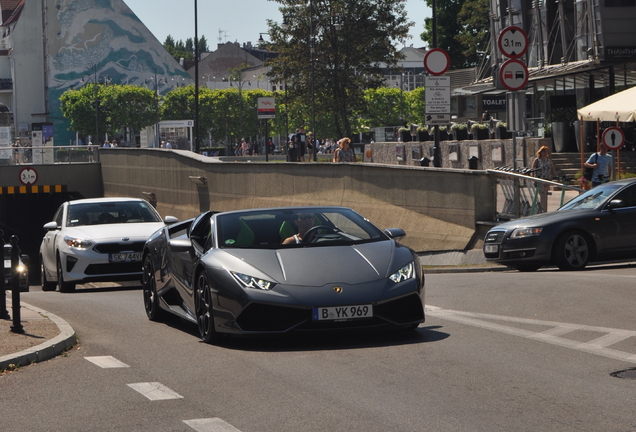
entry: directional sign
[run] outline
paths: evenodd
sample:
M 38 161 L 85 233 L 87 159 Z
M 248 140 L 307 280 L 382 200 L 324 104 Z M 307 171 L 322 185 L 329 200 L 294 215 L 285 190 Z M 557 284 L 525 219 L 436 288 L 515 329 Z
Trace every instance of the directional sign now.
M 450 65 L 450 58 L 448 54 L 445 50 L 438 48 L 434 48 L 426 52 L 423 62 L 425 69 L 432 75 L 441 75 L 445 73 L 448 69 Z
M 521 28 L 514 26 L 510 26 L 503 29 L 500 33 L 498 39 L 498 45 L 501 53 L 505 56 L 511 58 L 517 58 L 522 56 L 527 51 L 528 45 L 528 38 L 526 32 Z
M 515 59 L 510 59 L 503 63 L 500 69 L 499 74 L 500 81 L 505 88 L 511 91 L 517 91 L 526 87 L 529 76 L 527 66 L 522 61 Z
M 602 141 L 608 149 L 613 150 L 620 149 L 624 145 L 625 141 L 625 137 L 624 133 L 620 128 L 614 127 L 609 127 L 603 132 L 602 137 Z

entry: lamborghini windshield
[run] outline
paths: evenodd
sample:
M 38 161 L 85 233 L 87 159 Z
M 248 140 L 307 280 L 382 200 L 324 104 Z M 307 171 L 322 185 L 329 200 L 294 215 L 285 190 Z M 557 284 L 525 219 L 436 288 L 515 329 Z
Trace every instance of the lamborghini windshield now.
M 222 248 L 234 248 L 238 247 L 263 248 L 299 247 L 310 245 L 330 245 L 353 244 L 387 240 L 387 236 L 372 224 L 357 213 L 349 209 L 327 207 L 323 208 L 313 207 L 301 208 L 269 209 L 256 211 L 234 212 L 218 215 L 216 223 L 218 246 Z

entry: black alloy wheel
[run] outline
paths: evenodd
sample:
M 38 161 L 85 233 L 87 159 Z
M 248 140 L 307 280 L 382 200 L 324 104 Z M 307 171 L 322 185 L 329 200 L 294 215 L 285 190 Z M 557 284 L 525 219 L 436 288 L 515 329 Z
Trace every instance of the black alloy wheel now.
M 145 311 L 148 317 L 152 321 L 160 321 L 165 315 L 159 304 L 159 297 L 156 290 L 156 281 L 154 275 L 154 266 L 149 255 L 147 255 L 144 261 L 142 280 L 142 287 Z
M 75 283 L 68 282 L 64 281 L 62 264 L 58 255 L 57 264 L 57 279 L 58 279 L 57 283 L 60 293 L 71 293 L 75 291 L 76 285 Z
M 196 318 L 201 338 L 205 343 L 213 343 L 219 341 L 219 334 L 215 331 L 214 324 L 214 320 L 212 296 L 211 290 L 206 273 L 202 271 L 197 278 L 195 297 Z
M 48 281 L 46 277 L 46 274 L 42 258 L 42 256 L 40 256 L 41 284 L 42 291 L 55 291 L 57 284 L 54 282 Z
M 585 234 L 579 231 L 571 230 L 560 235 L 555 243 L 554 250 L 554 260 L 558 268 L 562 270 L 583 270 L 586 266 L 589 260 L 590 254 L 590 244 Z

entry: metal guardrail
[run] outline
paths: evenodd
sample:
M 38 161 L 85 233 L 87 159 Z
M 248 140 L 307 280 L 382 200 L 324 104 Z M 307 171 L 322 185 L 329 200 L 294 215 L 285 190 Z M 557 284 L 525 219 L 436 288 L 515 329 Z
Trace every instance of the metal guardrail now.
M 34 165 L 45 164 L 76 163 L 85 163 L 98 162 L 100 147 L 83 145 L 84 146 L 47 146 L 25 147 L 12 147 L 0 148 L 0 158 L 4 159 L 8 159 L 11 165 Z
M 515 169 L 508 167 L 497 167 L 499 168 L 485 170 L 488 172 L 495 175 L 497 179 L 497 183 L 503 194 L 504 200 L 502 211 L 498 214 L 500 218 L 517 218 L 544 212 L 548 209 L 541 208 L 547 204 L 539 201 L 540 190 L 542 185 L 559 187 L 561 190 L 560 207 L 564 204 L 565 191 L 569 189 L 584 193 L 583 189 L 565 184 L 566 178 L 562 177 L 563 183 L 560 183 L 531 176 L 535 170 L 527 168 L 519 168 Z

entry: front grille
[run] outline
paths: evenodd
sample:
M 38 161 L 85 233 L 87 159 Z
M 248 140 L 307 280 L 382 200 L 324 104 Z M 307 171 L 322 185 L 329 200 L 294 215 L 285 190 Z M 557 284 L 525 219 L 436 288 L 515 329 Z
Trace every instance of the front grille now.
M 243 331 L 272 331 L 270 332 L 284 331 L 306 320 L 311 320 L 311 310 L 294 308 L 256 303 L 252 303 L 241 313 L 237 320 L 237 323 Z
M 139 262 L 134 262 L 130 263 L 94 264 L 88 265 L 85 271 L 85 275 L 119 274 L 124 273 L 142 273 L 142 264 Z
M 488 243 L 497 242 L 501 242 L 505 233 L 505 231 L 489 231 L 484 239 L 484 242 Z
M 99 253 L 109 254 L 113 253 L 128 252 L 142 252 L 145 242 L 134 242 L 130 243 L 100 243 L 94 246 L 93 250 Z

